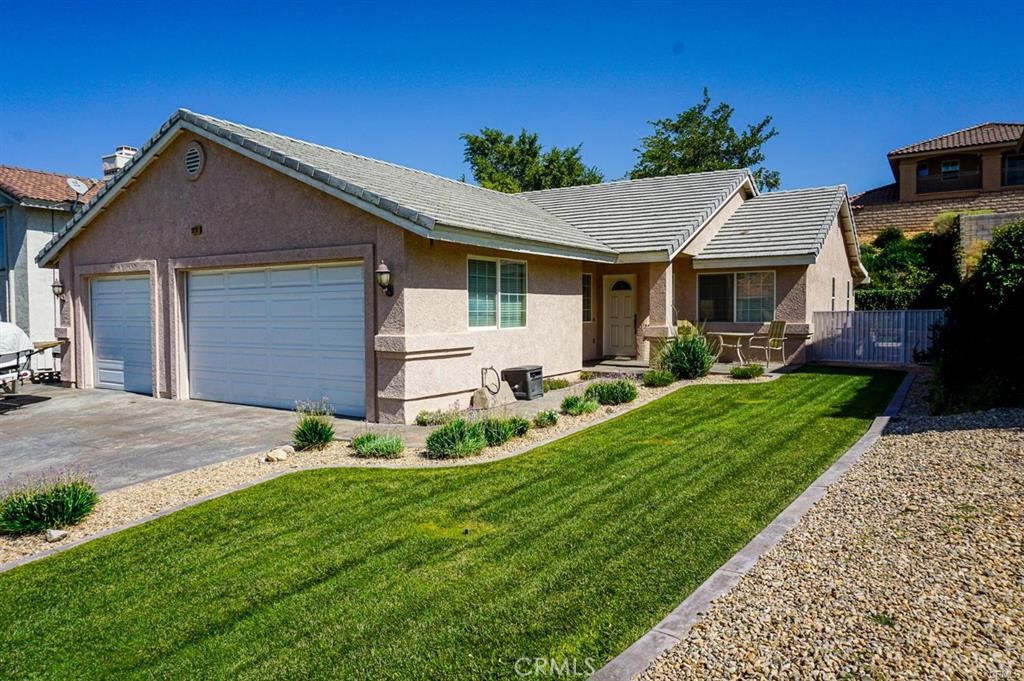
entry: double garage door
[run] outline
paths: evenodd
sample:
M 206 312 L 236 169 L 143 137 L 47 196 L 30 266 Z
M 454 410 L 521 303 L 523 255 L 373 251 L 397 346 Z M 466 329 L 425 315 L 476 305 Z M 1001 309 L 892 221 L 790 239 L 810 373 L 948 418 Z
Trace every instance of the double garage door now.
M 326 400 L 339 415 L 365 416 L 365 359 L 362 268 L 358 265 L 320 265 L 316 266 L 218 270 L 189 272 L 187 282 L 187 356 L 190 396 L 196 399 L 293 409 L 297 402 Z

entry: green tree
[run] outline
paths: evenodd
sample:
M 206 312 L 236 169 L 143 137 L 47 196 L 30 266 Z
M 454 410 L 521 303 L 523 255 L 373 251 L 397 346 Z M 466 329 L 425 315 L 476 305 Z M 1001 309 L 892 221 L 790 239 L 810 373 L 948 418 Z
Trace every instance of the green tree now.
M 478 184 L 486 188 L 508 193 L 599 183 L 604 179 L 603 175 L 596 167 L 584 165 L 581 156 L 581 145 L 565 148 L 551 147 L 547 152 L 543 151 L 537 134 L 522 130 L 517 137 L 493 128 L 482 128 L 479 134 L 465 133 L 459 137 L 465 142 L 464 160 L 470 164 L 474 178 Z
M 772 116 L 766 116 L 758 123 L 750 125 L 742 133 L 737 131 L 730 122 L 735 109 L 723 101 L 710 111 L 711 99 L 705 86 L 702 102 L 673 117 L 648 122 L 654 127 L 653 134 L 642 138 L 640 147 L 635 149 L 639 156 L 629 176 L 634 179 L 699 172 L 743 168 L 751 168 L 758 188 L 770 190 L 777 189 L 780 184 L 780 173 L 759 166 L 765 159 L 760 147 L 779 133 L 771 126 Z

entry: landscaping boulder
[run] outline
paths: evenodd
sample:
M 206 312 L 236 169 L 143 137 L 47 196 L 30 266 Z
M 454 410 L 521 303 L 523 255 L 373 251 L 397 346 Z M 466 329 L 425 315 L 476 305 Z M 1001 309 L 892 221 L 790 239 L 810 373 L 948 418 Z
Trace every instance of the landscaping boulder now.
M 474 409 L 490 409 L 513 403 L 517 400 L 509 384 L 505 381 L 500 381 L 497 394 L 491 392 L 488 388 L 482 387 L 477 389 L 472 396 L 471 401 L 471 407 Z
M 264 457 L 264 461 L 269 462 L 276 462 L 287 461 L 289 454 L 284 447 L 274 449 L 266 453 Z
M 60 541 L 65 538 L 69 534 L 65 531 L 56 529 L 48 529 L 46 532 L 46 542 L 52 543 Z

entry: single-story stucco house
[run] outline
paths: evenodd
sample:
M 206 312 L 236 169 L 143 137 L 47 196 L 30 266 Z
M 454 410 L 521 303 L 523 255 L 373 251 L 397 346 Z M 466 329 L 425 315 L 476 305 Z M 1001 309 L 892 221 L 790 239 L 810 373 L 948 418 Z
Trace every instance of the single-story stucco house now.
M 420 410 L 467 405 L 484 369 L 542 364 L 546 376 L 574 374 L 588 360 L 609 356 L 646 358 L 652 341 L 674 334 L 678 319 L 706 322 L 709 329 L 762 330 L 772 318 L 789 321 L 787 356 L 801 362 L 814 310 L 853 309 L 853 288 L 867 279 L 844 186 L 759 194 L 747 170 L 719 171 L 510 195 L 180 109 L 38 255 L 39 265 L 57 268 L 65 287 L 59 336 L 69 338 L 73 349 L 64 365 L 66 379 L 81 388 L 106 387 L 180 399 L 192 398 L 290 408 L 299 400 L 329 399 L 339 413 L 379 421 L 411 421 Z M 375 271 L 390 271 L 390 287 L 382 286 Z

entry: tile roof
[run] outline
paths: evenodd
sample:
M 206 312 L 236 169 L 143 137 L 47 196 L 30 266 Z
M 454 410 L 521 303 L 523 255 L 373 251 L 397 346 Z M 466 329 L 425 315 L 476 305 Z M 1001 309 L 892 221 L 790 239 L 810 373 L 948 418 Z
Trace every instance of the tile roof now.
M 697 173 L 528 192 L 519 195 L 622 253 L 678 250 L 751 174 L 743 169 Z
M 90 187 L 89 191 L 78 200 L 87 201 L 93 197 L 103 185 L 101 181 L 89 178 L 65 175 L 50 172 L 0 165 L 0 190 L 20 201 L 36 201 L 49 204 L 76 201 L 76 196 L 67 183 L 68 177 L 76 177 Z
M 895 203 L 899 202 L 899 192 L 897 183 L 892 183 L 865 191 L 851 197 L 850 202 L 853 208 L 875 205 L 881 205 Z
M 889 157 L 932 151 L 937 151 L 992 144 L 1020 142 L 1024 133 L 1024 123 L 995 123 L 991 122 L 973 126 L 899 148 L 888 153 Z
M 697 256 L 695 260 L 772 257 L 802 255 L 817 255 L 846 196 L 846 187 L 833 186 L 762 194 L 746 201 L 733 213 L 717 233 Z

